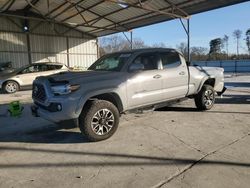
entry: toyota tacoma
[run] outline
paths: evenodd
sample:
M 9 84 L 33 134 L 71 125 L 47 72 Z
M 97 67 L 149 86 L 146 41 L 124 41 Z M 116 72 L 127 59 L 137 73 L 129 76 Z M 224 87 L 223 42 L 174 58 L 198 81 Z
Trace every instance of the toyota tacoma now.
M 49 76 L 39 77 L 34 80 L 32 96 L 34 104 L 31 108 L 33 115 L 42 117 L 56 123 L 73 121 L 77 123 L 82 133 L 91 141 L 98 141 L 106 139 L 112 136 L 118 128 L 119 120 L 121 114 L 138 109 L 142 110 L 149 107 L 156 108 L 162 107 L 174 102 L 177 102 L 183 99 L 193 98 L 198 110 L 209 110 L 214 106 L 216 92 L 219 96 L 225 91 L 223 69 L 214 67 L 208 67 L 190 66 L 179 51 L 172 49 L 163 49 L 143 49 L 120 52 L 109 54 L 102 57 L 89 67 L 87 71 L 81 72 L 65 72 Z

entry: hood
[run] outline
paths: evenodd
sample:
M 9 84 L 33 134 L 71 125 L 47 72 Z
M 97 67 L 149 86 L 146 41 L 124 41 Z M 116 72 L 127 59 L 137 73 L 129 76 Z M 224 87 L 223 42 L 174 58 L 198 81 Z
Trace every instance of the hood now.
M 109 79 L 110 78 L 114 78 L 117 74 L 117 76 L 121 74 L 121 72 L 100 71 L 99 71 L 85 71 L 81 72 L 63 72 L 49 76 L 46 78 L 51 79 L 56 82 L 65 81 L 67 81 L 71 83 L 79 83 L 92 81 Z
M 8 78 L 16 75 L 16 72 L 13 70 L 9 71 L 11 70 L 6 71 L 8 70 L 0 72 L 0 79 L 7 79 Z

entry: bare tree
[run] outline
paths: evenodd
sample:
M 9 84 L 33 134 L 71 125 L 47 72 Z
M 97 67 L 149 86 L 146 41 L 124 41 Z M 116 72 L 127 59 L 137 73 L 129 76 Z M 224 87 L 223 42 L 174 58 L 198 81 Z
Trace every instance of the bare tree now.
M 126 39 L 119 35 L 111 35 L 111 36 L 100 38 L 100 43 L 99 48 L 100 56 L 104 55 L 108 53 L 111 53 L 124 50 L 130 50 L 130 45 L 131 47 L 130 41 L 126 40 Z M 133 48 L 136 49 L 143 48 L 147 47 L 142 39 L 138 38 L 134 38 L 133 41 Z
M 237 43 L 237 57 L 239 57 L 239 45 L 240 39 L 242 35 L 242 31 L 238 29 L 233 32 L 233 36 L 235 39 Z
M 138 38 L 134 38 L 133 41 L 133 49 L 139 49 L 148 47 L 142 39 Z
M 192 58 L 192 60 L 196 61 L 197 59 L 197 61 L 202 60 L 207 60 L 208 49 L 204 47 L 191 47 L 190 52 L 191 50 L 191 54 L 190 54 Z
M 166 47 L 165 43 L 161 42 L 160 43 L 156 43 L 152 45 L 152 47 L 157 48 L 166 48 Z
M 188 55 L 188 48 L 186 43 L 183 42 L 176 46 L 177 49 L 181 51 L 185 58 L 187 59 Z

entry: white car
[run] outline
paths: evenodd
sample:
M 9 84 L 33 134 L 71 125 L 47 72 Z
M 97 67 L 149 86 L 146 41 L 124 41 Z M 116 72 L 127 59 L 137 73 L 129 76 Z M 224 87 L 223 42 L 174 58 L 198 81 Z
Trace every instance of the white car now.
M 36 77 L 41 76 L 45 76 L 55 74 L 61 72 L 68 71 L 68 67 L 64 65 L 59 63 L 54 63 L 48 62 L 50 63 L 36 63 L 29 65 L 27 65 L 13 71 L 13 72 L 0 75 L 0 89 L 7 93 L 14 93 L 19 90 L 22 89 L 30 89 L 32 88 L 32 84 Z

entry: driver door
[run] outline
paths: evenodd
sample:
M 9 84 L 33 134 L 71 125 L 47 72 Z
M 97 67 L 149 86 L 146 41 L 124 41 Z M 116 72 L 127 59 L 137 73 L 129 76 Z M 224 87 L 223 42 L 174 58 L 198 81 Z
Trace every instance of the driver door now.
M 133 64 L 139 63 L 143 65 L 143 70 L 132 72 L 129 69 L 129 77 L 127 83 L 127 92 L 128 108 L 134 108 L 147 105 L 153 104 L 161 101 L 162 99 L 162 78 L 160 74 L 159 75 L 160 62 L 160 58 L 158 54 L 154 53 L 146 53 L 136 57 L 130 66 Z

